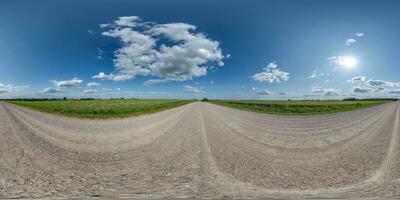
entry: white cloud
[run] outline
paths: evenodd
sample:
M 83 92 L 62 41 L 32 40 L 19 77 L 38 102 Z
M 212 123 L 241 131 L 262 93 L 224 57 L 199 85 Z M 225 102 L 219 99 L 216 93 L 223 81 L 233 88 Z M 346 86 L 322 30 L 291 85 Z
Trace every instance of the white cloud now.
M 104 51 L 100 48 L 97 48 L 97 59 L 103 59 L 103 55 Z
M 256 92 L 256 94 L 261 95 L 270 95 L 274 94 L 270 91 L 266 89 L 262 90 L 260 90 Z
M 98 90 L 87 89 L 89 90 L 84 90 L 81 94 L 81 95 L 86 94 L 94 94 L 98 93 Z
M 325 88 L 319 87 L 312 87 L 311 92 L 313 93 L 320 94 L 325 92 L 327 90 Z
M 313 70 L 312 74 L 309 76 L 307 77 L 310 78 L 312 79 L 317 77 L 318 75 L 316 70 Z
M 68 88 L 79 87 L 80 85 L 80 84 L 84 81 L 77 78 L 74 78 L 70 80 L 57 81 L 57 80 L 50 81 L 58 88 Z
M 345 40 L 345 44 L 346 46 L 350 46 L 351 44 L 356 42 L 357 41 L 353 38 L 349 38 Z
M 353 92 L 356 93 L 367 93 L 372 90 L 370 88 L 366 88 L 356 87 L 354 89 L 353 87 Z
M 102 28 L 110 28 L 101 34 L 120 39 L 123 44 L 121 48 L 116 50 L 114 54 L 114 62 L 115 72 L 108 74 L 102 72 L 92 77 L 107 80 L 121 81 L 133 79 L 137 76 L 149 76 L 157 78 L 146 81 L 146 84 L 150 84 L 173 81 L 183 81 L 206 75 L 208 70 L 214 68 L 214 65 L 223 66 L 223 57 L 222 52 L 219 46 L 219 42 L 211 40 L 201 33 L 196 33 L 196 27 L 192 25 L 183 23 L 156 24 L 154 23 L 141 22 L 140 18 L 135 16 L 121 17 L 112 24 L 101 25 Z
M 374 92 L 379 92 L 385 90 L 385 88 L 381 87 L 379 87 L 375 89 Z
M 367 81 L 365 81 L 365 77 L 364 80 L 360 83 L 363 83 L 365 86 L 374 88 L 378 87 L 387 88 L 400 88 L 400 83 L 387 81 L 382 80 L 378 80 L 370 79 Z
M 146 86 L 150 85 L 162 83 L 168 82 L 168 80 L 164 79 L 149 79 L 151 80 L 146 80 L 144 83 L 144 85 L 148 85 Z
M 357 76 L 355 77 L 354 77 L 350 80 L 347 81 L 350 82 L 353 84 L 360 84 L 365 82 L 366 81 L 366 77 L 364 76 Z
M 287 72 L 281 71 L 276 63 L 277 62 L 270 62 L 264 69 L 263 67 L 264 72 L 257 73 L 252 76 L 251 78 L 256 81 L 263 82 L 267 82 L 272 83 L 276 82 L 278 83 L 287 81 L 289 78 L 289 73 Z
M 387 93 L 391 94 L 400 95 L 400 90 L 396 90 L 398 91 L 390 91 Z
M 373 87 L 374 86 L 381 86 L 387 88 L 400 88 L 400 83 L 387 81 L 381 80 L 373 80 L 371 79 L 366 82 L 367 84 L 368 85 Z
M 287 92 L 280 92 L 277 94 L 284 96 L 282 95 L 287 95 L 289 93 Z
M 318 95 L 322 95 L 326 97 L 340 96 L 339 95 L 339 91 L 338 89 L 330 88 L 314 87 L 312 87 L 311 92 L 312 93 Z
M 184 88 L 184 92 L 191 93 L 203 93 L 205 92 L 200 89 L 201 88 L 190 86 L 191 85 L 187 85 L 183 86 Z
M 330 97 L 339 96 L 339 94 L 337 92 L 333 91 L 326 91 L 324 94 L 325 97 Z
M 140 20 L 140 18 L 136 16 L 124 16 L 120 17 L 115 21 L 114 22 L 116 25 L 121 26 L 133 27 L 137 26 L 137 24 Z
M 317 78 L 324 76 L 328 76 L 330 75 L 329 73 L 319 72 L 317 70 L 313 70 L 312 74 L 306 78 L 312 79 Z
M 52 94 L 65 92 L 59 89 L 60 88 L 56 88 L 48 87 L 50 88 L 46 88 L 42 91 L 38 93 Z
M 387 84 L 387 82 L 382 80 L 368 80 L 367 83 L 369 86 L 383 86 Z
M 328 57 L 328 61 L 330 65 L 342 65 L 344 57 L 342 56 L 330 56 L 332 57 Z
M 28 85 L 22 85 L 18 86 L 10 84 L 4 84 L 0 83 L 0 94 L 11 93 L 19 92 L 30 88 Z
M 210 81 L 210 84 L 214 84 L 214 81 Z
M 352 83 L 353 91 L 353 93 L 367 93 L 371 91 L 377 92 L 388 91 L 387 93 L 390 94 L 389 90 L 392 89 L 400 89 L 400 83 L 387 81 L 384 80 L 368 79 L 364 76 L 355 76 L 357 77 L 353 77 L 350 81 L 349 79 L 348 82 Z
M 92 87 L 101 86 L 101 83 L 94 82 L 89 82 L 86 86 L 88 87 Z
M 359 37 L 363 37 L 364 35 L 364 33 L 355 33 L 355 35 Z

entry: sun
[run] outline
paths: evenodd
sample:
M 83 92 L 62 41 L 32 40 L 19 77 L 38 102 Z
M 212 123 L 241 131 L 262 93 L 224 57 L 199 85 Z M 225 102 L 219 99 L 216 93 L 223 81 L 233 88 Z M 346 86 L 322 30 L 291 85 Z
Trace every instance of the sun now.
M 358 62 L 358 61 L 355 57 L 349 56 L 342 56 L 344 57 L 340 57 L 338 61 L 339 65 L 342 66 L 342 67 L 347 69 L 351 69 L 357 66 Z

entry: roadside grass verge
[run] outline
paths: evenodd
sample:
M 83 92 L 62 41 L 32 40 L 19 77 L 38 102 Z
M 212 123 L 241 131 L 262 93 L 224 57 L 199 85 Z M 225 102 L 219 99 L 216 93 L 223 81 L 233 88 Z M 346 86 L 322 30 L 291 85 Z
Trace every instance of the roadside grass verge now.
M 8 101 L 7 102 L 26 107 L 45 112 L 80 118 L 99 119 L 118 118 L 122 118 L 158 112 L 187 104 L 193 102 L 192 100 L 164 99 L 108 99 L 106 100 L 55 100 L 33 101 L 18 100 Z
M 243 110 L 272 114 L 289 115 L 309 115 L 326 114 L 347 111 L 369 107 L 379 105 L 390 101 L 352 101 L 330 100 L 306 100 L 290 101 L 286 101 L 248 100 L 211 100 L 210 103 Z

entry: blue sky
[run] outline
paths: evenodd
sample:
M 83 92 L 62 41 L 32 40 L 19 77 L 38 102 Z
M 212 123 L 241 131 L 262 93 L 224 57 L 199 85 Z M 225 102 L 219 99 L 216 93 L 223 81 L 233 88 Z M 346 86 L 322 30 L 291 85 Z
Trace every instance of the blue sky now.
M 154 1 L 150 0 L 136 1 L 41 1 L 30 1 L 6 0 L 0 2 L 0 98 L 27 97 L 83 97 L 196 98 L 203 97 L 233 99 L 338 99 L 346 97 L 398 97 L 400 93 L 400 72 L 397 58 L 400 51 L 400 21 L 400 1 L 332 1 L 303 0 L 293 1 L 255 1 L 214 1 L 210 0 L 196 1 Z

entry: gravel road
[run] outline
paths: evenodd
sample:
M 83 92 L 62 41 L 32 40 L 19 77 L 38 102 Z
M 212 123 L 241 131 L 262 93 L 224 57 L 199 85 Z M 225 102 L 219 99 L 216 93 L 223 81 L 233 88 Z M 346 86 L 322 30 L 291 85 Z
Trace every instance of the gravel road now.
M 173 109 L 150 115 L 116 120 L 85 120 L 53 115 L 36 111 L 2 102 L 0 102 L 0 198 L 83 198 L 88 197 L 154 199 L 165 198 L 204 198 L 221 199 L 240 198 L 257 199 L 262 198 L 297 199 L 340 198 L 361 199 L 400 198 L 400 103 L 395 102 L 354 111 L 316 116 L 281 116 L 256 113 L 231 109 L 207 103 L 193 103 Z

